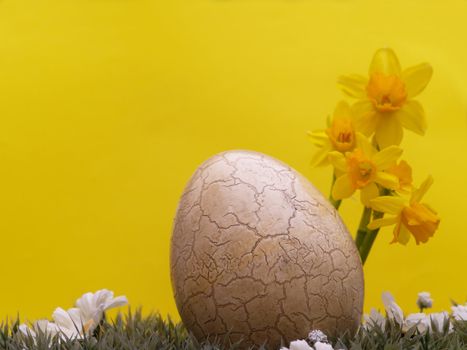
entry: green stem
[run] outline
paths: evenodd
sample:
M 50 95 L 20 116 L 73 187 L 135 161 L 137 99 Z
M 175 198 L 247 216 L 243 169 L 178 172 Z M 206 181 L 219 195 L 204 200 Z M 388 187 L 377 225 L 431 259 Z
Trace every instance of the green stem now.
M 379 228 L 374 230 L 368 230 L 367 228 L 367 232 L 364 239 L 359 248 L 359 252 L 361 257 L 362 263 L 363 265 L 367 259 L 368 256 L 374 242 L 379 232 Z M 378 219 L 383 217 L 385 213 L 379 212 L 374 212 L 373 217 L 374 219 Z
M 336 177 L 334 172 L 333 175 L 333 176 L 330 194 L 329 196 L 329 200 L 336 210 L 338 210 L 341 204 L 342 200 L 335 200 L 332 195 L 332 191 L 335 183 L 336 181 Z
M 360 234 L 357 233 L 356 243 L 357 241 L 357 247 L 359 251 L 362 263 L 363 265 L 366 261 L 368 256 L 374 242 L 379 232 L 379 228 L 374 230 L 368 230 L 367 226 L 371 218 L 371 215 L 368 216 L 364 222 L 362 214 L 362 219 L 360 223 L 359 230 L 366 231 Z M 383 217 L 384 213 L 376 211 L 373 211 L 373 219 L 378 219 Z M 389 195 L 391 194 L 390 190 L 382 188 L 384 189 L 380 189 L 380 195 L 383 196 Z M 371 212 L 371 209 L 368 210 Z M 365 215 L 365 209 L 364 212 Z
M 367 231 L 367 226 L 370 220 L 372 211 L 371 208 L 365 207 L 364 208 L 360 221 L 359 227 L 358 228 L 355 242 L 358 249 L 360 252 L 360 248 L 366 236 L 368 229 Z

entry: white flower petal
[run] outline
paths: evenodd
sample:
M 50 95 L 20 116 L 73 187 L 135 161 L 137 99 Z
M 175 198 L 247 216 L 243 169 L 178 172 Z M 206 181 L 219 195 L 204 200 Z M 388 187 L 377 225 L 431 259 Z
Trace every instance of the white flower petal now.
M 128 298 L 127 300 L 126 296 L 120 296 L 113 299 L 109 300 L 105 303 L 103 308 L 104 310 L 105 311 L 109 309 L 110 309 L 127 305 L 128 303 Z
M 452 311 L 453 318 L 459 321 L 467 321 L 467 304 L 466 306 L 462 305 L 456 305 L 458 306 L 453 306 L 451 307 Z
M 414 326 L 417 326 L 417 328 L 420 333 L 425 333 L 429 328 L 429 319 L 426 314 L 422 313 L 415 313 L 407 316 L 404 322 L 402 329 L 403 332 L 407 332 L 408 330 Z
M 385 306 L 386 312 L 388 316 L 389 319 L 393 319 L 396 322 L 401 325 L 403 325 L 403 322 L 404 318 L 402 309 L 399 307 L 395 301 L 393 296 L 388 292 L 384 292 L 382 296 L 383 303 Z
M 30 328 L 25 324 L 20 324 L 18 328 L 20 332 L 27 336 L 31 335 L 34 339 L 36 337 L 36 333 Z
M 333 348 L 330 344 L 319 342 L 318 342 L 314 344 L 314 348 L 317 350 L 333 350 Z
M 433 303 L 433 301 L 429 292 L 421 292 L 419 293 L 418 294 L 417 305 L 420 309 L 427 308 L 431 308 Z
M 311 348 L 307 341 L 303 340 L 295 340 L 290 343 L 289 349 L 292 350 L 313 350 L 313 348 Z
M 384 316 L 379 312 L 376 309 L 372 308 L 369 315 L 364 315 L 364 319 L 365 321 L 364 326 L 366 329 L 370 329 L 374 327 L 374 326 L 378 326 L 383 330 L 384 330 L 386 321 Z
M 450 334 L 453 330 L 453 326 L 449 319 L 449 314 L 446 311 L 442 312 L 429 314 L 429 320 L 430 318 L 429 327 L 431 332 L 442 332 L 444 328 L 445 323 L 449 321 L 449 332 Z M 434 325 L 434 330 L 433 328 Z

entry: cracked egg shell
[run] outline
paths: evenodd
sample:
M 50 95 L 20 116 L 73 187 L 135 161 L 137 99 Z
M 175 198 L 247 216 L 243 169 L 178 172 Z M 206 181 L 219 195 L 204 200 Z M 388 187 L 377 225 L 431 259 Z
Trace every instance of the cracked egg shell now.
M 355 332 L 361 319 L 363 303 L 363 275 L 361 262 L 355 245 L 337 212 L 315 187 L 294 169 L 271 157 L 251 151 L 229 151 L 214 156 L 202 164 L 196 171 L 183 192 L 175 218 L 171 243 L 171 278 L 177 307 L 184 325 L 200 340 L 228 334 L 233 342 L 243 338 L 245 346 L 264 344 L 272 349 L 296 339 L 304 339 L 311 329 L 320 329 L 328 335 L 341 334 L 346 331 Z

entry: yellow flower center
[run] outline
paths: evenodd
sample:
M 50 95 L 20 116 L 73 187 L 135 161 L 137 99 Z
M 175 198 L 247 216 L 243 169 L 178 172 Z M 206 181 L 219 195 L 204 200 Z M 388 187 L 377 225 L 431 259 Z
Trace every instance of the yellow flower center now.
M 355 144 L 355 134 L 353 126 L 351 120 L 348 118 L 334 118 L 331 127 L 326 130 L 328 136 L 334 147 L 337 151 L 344 152 L 350 151 L 354 148 Z
M 402 210 L 401 217 L 402 222 L 413 235 L 415 238 L 418 245 L 420 241 L 421 242 L 427 242 L 429 238 L 433 236 L 435 232 L 439 225 L 440 220 L 436 213 L 426 206 L 422 204 L 418 203 L 411 203 L 410 206 L 406 207 Z
M 348 169 L 349 169 L 348 174 L 355 189 L 359 189 L 364 187 L 370 183 L 374 181 L 376 174 L 377 169 L 374 163 L 364 155 L 364 153 L 359 149 L 352 151 L 354 152 L 346 154 Z
M 385 75 L 381 73 L 372 73 L 366 89 L 367 91 L 367 95 L 374 105 L 377 110 L 381 112 L 391 112 L 400 109 L 407 99 L 407 93 L 404 82 L 396 75 Z

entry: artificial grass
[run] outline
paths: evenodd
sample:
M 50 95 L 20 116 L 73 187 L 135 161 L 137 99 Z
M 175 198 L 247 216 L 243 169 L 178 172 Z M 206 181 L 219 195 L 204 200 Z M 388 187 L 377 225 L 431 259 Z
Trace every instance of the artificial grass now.
M 156 349 L 167 350 L 184 349 L 188 350 L 205 349 L 231 350 L 243 348 L 241 343 L 232 344 L 227 337 L 220 339 L 213 338 L 201 343 L 192 337 L 182 324 L 176 324 L 169 319 L 164 319 L 156 313 L 145 317 L 139 310 L 134 313 L 130 311 L 124 315 L 119 315 L 111 322 L 103 321 L 91 337 L 80 340 L 62 340 L 57 336 L 53 338 L 44 334 L 38 334 L 35 339 L 30 335 L 25 335 L 19 331 L 19 321 L 13 322 L 3 322 L 0 326 L 0 350 L 108 350 L 112 349 L 119 350 L 148 350 Z M 424 350 L 447 349 L 451 350 L 467 349 L 467 322 L 459 322 L 453 321 L 453 331 L 449 333 L 448 324 L 440 331 L 419 334 L 415 326 L 402 335 L 400 326 L 391 321 L 387 321 L 384 330 L 377 326 L 373 327 L 369 330 L 362 326 L 355 336 L 345 334 L 337 339 L 329 339 L 335 349 L 358 350 L 374 349 L 391 350 L 403 350 L 407 349 Z

